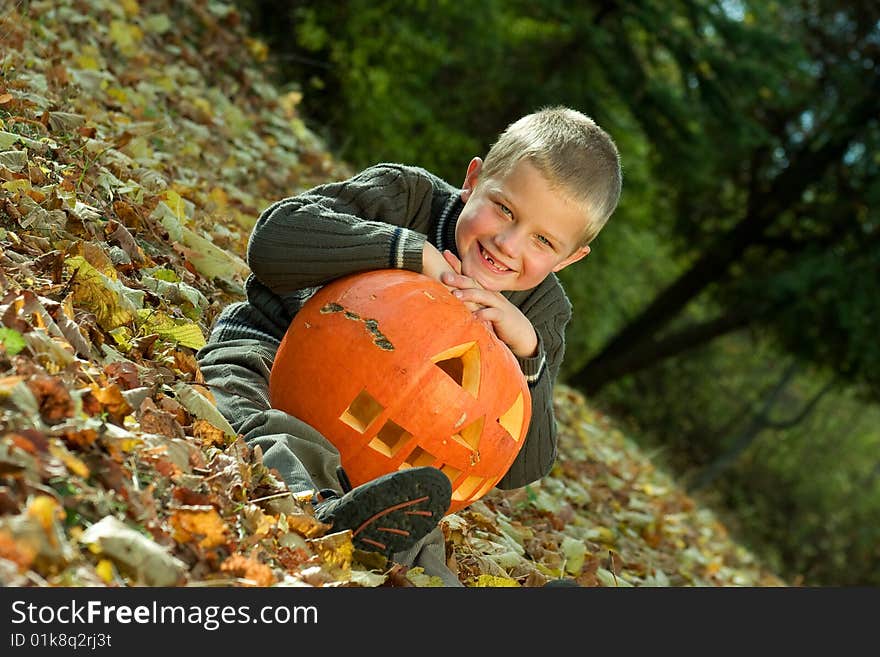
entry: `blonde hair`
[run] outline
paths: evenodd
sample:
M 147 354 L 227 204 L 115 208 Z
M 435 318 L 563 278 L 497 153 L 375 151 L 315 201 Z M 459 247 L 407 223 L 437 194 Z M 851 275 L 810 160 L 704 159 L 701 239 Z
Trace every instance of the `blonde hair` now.
M 589 117 L 576 110 L 565 107 L 547 107 L 519 119 L 508 126 L 489 150 L 482 167 L 480 178 L 503 177 L 509 174 L 521 159 L 528 159 L 548 181 L 552 187 L 561 189 L 569 198 L 584 208 L 587 223 L 581 246 L 589 244 L 597 235 L 617 207 L 622 187 L 622 175 L 618 150 L 612 138 Z

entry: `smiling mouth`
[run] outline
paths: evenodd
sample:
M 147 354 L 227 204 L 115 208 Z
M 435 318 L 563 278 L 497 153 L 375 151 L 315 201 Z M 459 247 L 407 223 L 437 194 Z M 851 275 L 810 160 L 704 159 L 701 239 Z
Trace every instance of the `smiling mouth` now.
M 480 254 L 485 261 L 498 273 L 504 273 L 512 271 L 511 269 L 502 264 L 498 262 L 485 250 L 481 244 L 478 244 Z

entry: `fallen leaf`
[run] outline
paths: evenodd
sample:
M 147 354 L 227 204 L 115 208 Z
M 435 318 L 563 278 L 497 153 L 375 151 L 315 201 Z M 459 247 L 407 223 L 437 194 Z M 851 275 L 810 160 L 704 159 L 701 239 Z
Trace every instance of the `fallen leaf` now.
M 106 516 L 102 520 L 86 529 L 80 539 L 82 543 L 94 546 L 96 550 L 133 575 L 137 580 L 149 586 L 173 586 L 179 583 L 187 569 L 187 565 L 166 552 L 166 550 L 147 537 L 124 524 L 113 516 Z
M 201 548 L 213 548 L 224 544 L 227 540 L 228 529 L 226 524 L 213 507 L 190 507 L 173 509 L 169 517 L 169 522 L 174 529 L 174 539 L 183 543 L 196 541 Z

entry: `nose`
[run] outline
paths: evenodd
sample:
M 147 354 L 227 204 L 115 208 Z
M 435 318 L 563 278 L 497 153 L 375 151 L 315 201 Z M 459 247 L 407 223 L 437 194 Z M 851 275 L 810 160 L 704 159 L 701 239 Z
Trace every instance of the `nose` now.
M 522 237 L 516 227 L 511 227 L 496 234 L 493 241 L 496 247 L 502 255 L 513 258 L 519 254 L 521 246 Z

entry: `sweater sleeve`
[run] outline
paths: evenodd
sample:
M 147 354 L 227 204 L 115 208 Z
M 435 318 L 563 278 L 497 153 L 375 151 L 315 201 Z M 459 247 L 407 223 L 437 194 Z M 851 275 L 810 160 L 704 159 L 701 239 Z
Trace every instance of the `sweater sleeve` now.
M 530 425 L 522 448 L 506 474 L 497 484 L 498 488 L 507 489 L 521 487 L 540 479 L 549 473 L 557 457 L 557 427 L 553 404 L 553 392 L 564 355 L 564 336 L 566 327 L 571 318 L 571 307 L 565 295 L 546 294 L 535 303 L 529 304 L 526 314 L 533 322 L 538 338 L 538 352 L 534 357 L 518 360 L 528 383 L 532 404 Z
M 247 261 L 255 277 L 276 294 L 281 295 L 303 288 L 319 286 L 344 275 L 374 269 L 398 267 L 421 272 L 423 247 L 425 241 L 424 228 L 429 222 L 433 189 L 430 181 L 411 167 L 387 164 L 370 167 L 349 180 L 325 184 L 305 193 L 273 203 L 260 216 L 251 235 L 247 251 Z

